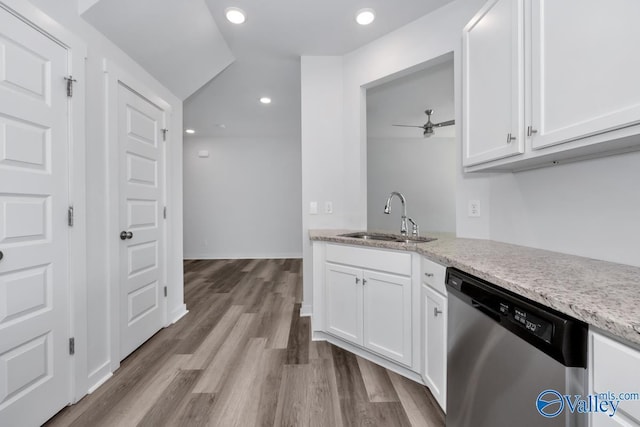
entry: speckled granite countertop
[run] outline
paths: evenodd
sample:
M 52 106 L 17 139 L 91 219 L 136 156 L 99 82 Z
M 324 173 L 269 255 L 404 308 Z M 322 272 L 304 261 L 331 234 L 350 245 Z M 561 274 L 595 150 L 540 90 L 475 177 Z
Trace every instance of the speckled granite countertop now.
M 338 235 L 354 230 L 310 230 L 310 238 L 314 240 L 415 252 L 446 266 L 451 266 L 579 319 L 621 338 L 640 345 L 640 268 L 631 266 L 487 240 L 455 238 L 451 235 L 435 233 L 422 233 L 439 239 L 431 242 L 416 244 L 374 241 L 342 237 Z

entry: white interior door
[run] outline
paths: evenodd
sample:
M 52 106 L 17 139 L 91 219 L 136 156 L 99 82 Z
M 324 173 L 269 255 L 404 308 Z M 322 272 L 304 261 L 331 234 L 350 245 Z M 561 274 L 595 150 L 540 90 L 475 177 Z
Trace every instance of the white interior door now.
M 162 222 L 164 205 L 164 147 L 162 133 L 164 122 L 164 111 L 124 86 L 118 85 L 118 133 L 120 158 L 119 199 L 120 234 L 114 238 L 120 239 L 120 356 L 124 358 L 143 343 L 164 325 L 164 226 Z
M 69 234 L 66 216 L 69 197 L 68 130 L 68 114 L 65 81 L 68 63 L 68 50 L 0 7 L 0 250 L 3 256 L 0 262 L 0 426 L 28 426 L 41 424 L 70 402 L 71 372 L 68 348 L 69 330 Z

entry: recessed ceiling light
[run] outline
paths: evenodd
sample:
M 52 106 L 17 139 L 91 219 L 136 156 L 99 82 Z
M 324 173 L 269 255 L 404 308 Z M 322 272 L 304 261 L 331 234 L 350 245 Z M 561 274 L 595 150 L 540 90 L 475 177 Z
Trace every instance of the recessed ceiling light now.
M 373 9 L 369 8 L 365 8 L 358 11 L 356 15 L 356 20 L 358 24 L 363 25 L 368 25 L 372 23 L 375 19 L 375 13 Z
M 225 15 L 228 21 L 235 24 L 240 24 L 244 23 L 246 19 L 246 15 L 244 11 L 241 9 L 234 7 L 230 7 L 225 10 Z
M 260 97 L 260 102 L 264 104 L 270 104 L 272 102 L 271 98 L 267 97 L 262 97 L 261 99 Z
M 194 134 L 195 132 L 195 130 L 193 129 L 187 129 L 184 131 L 188 134 Z
M 226 129 L 226 125 L 224 124 L 217 124 L 216 126 L 221 129 Z

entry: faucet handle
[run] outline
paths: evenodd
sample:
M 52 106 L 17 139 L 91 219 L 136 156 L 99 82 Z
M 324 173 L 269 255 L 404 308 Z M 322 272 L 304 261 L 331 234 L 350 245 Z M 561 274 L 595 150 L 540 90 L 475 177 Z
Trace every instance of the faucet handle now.
M 419 236 L 419 226 L 412 218 L 408 217 L 407 219 L 412 225 L 412 236 L 416 236 L 415 237 Z

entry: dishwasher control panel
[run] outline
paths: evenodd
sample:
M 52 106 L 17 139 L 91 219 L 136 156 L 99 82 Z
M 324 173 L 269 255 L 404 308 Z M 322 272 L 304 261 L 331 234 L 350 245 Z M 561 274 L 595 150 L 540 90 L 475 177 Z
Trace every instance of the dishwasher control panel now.
M 547 342 L 550 343 L 553 331 L 553 327 L 552 323 L 532 314 L 525 310 L 518 307 L 514 307 L 512 312 L 508 315 L 510 320 L 523 327 L 530 333 Z

